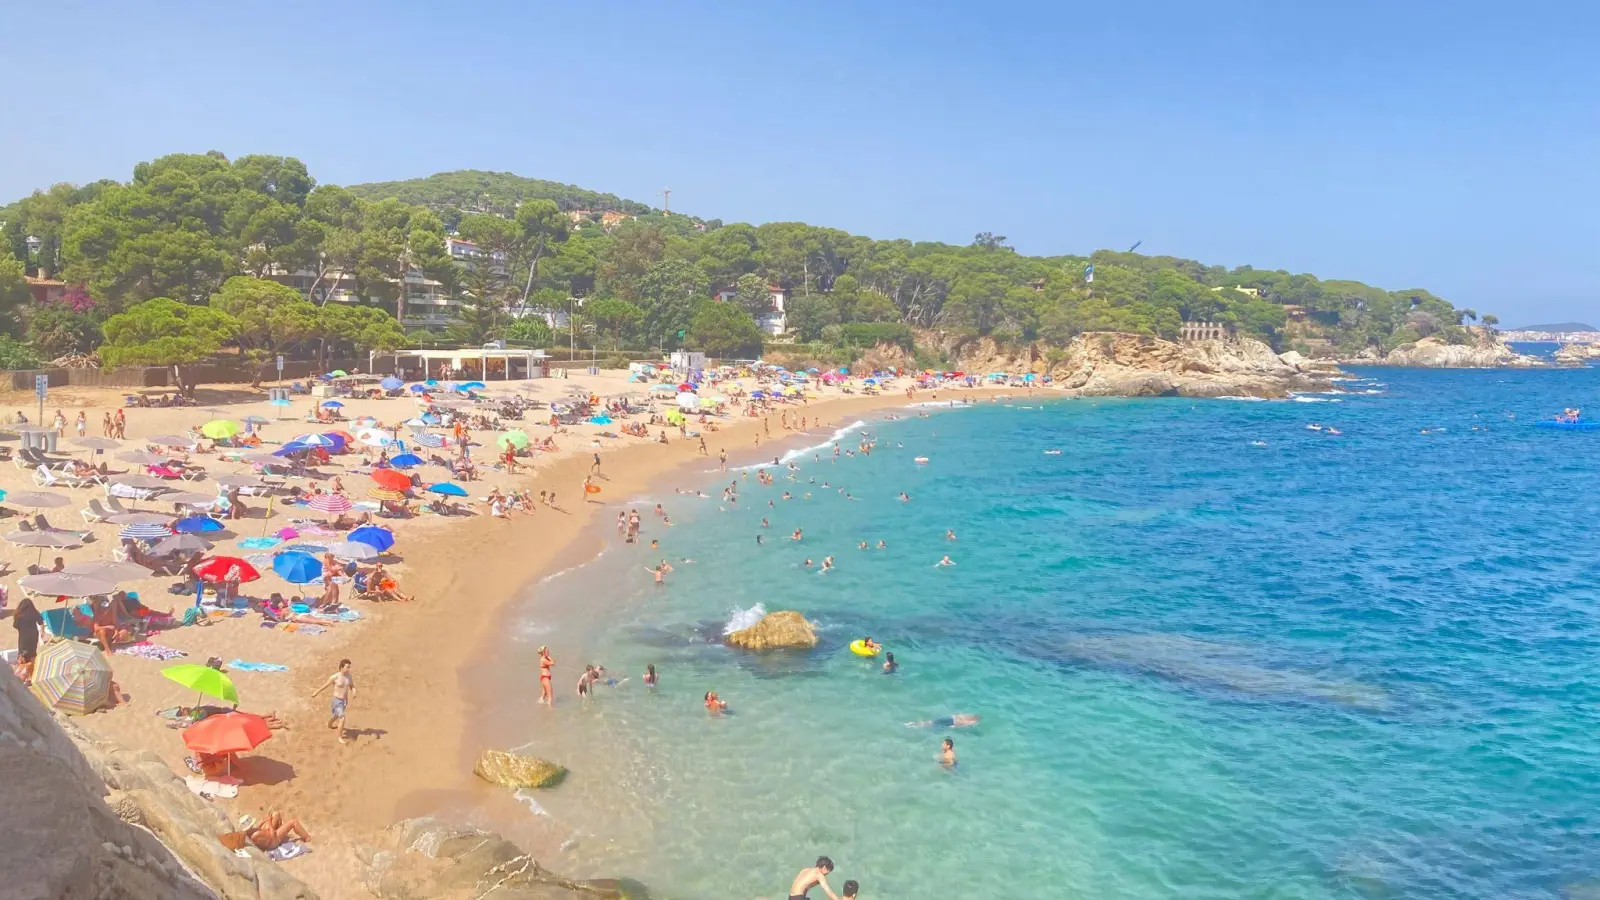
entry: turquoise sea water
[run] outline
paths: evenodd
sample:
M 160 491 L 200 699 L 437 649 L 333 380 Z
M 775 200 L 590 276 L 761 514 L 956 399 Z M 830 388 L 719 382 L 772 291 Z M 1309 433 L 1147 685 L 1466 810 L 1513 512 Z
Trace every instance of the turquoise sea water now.
M 666 898 L 781 897 L 795 871 L 825 853 L 871 897 L 1313 898 L 1560 897 L 1568 886 L 1600 877 L 1600 622 L 1597 611 L 1600 434 L 1538 431 L 1530 421 L 1569 405 L 1600 407 L 1600 371 L 1367 371 L 1349 394 L 1284 401 L 1013 401 L 865 425 L 880 441 L 871 456 L 801 455 L 795 481 L 740 480 L 740 503 L 724 511 L 717 497 L 731 476 L 708 471 L 683 480 L 712 499 L 663 493 L 637 505 L 661 551 L 613 544 L 596 563 L 543 584 L 519 609 L 510 645 L 524 690 L 537 693 L 533 647 L 548 642 L 560 662 L 555 712 L 517 707 L 515 735 L 572 767 L 572 779 L 536 802 L 577 833 L 558 869 L 637 876 Z M 822 624 L 822 646 L 800 656 L 749 657 L 715 643 L 729 616 L 756 605 L 801 611 Z M 629 680 L 581 709 L 571 696 L 580 661 L 598 661 Z M 886 643 L 903 667 L 888 678 L 845 648 L 862 633 Z M 904 724 L 959 712 L 981 715 L 979 727 L 941 731 Z M 540 612 L 557 601 L 593 611 L 586 622 L 549 626 Z M 688 558 L 658 591 L 642 567 L 660 557 Z M 704 690 L 718 689 L 736 715 L 711 721 L 700 706 Z M 942 737 L 954 737 L 961 764 L 951 773 L 933 761 Z M 663 685 L 648 693 L 638 673 L 655 662 Z M 800 565 L 829 554 L 838 567 L 825 575 Z M 677 524 L 660 528 L 648 504 L 660 501 Z M 1312 422 L 1338 427 L 1340 437 L 1305 429 Z

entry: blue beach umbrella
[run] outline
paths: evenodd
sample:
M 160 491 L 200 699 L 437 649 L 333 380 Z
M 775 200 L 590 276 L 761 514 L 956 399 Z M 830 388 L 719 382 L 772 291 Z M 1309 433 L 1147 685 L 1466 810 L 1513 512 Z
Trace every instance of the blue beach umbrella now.
M 424 460 L 415 454 L 405 453 L 390 458 L 389 463 L 398 468 L 407 468 L 423 464 Z
M 442 482 L 431 485 L 426 488 L 427 491 L 443 496 L 464 497 L 468 496 L 468 492 L 460 486 L 451 482 Z
M 269 401 L 269 405 L 284 407 L 292 405 L 292 401 L 281 397 Z
M 424 447 L 436 449 L 444 447 L 444 440 L 442 436 L 431 434 L 424 432 L 413 432 L 413 438 L 416 443 Z
M 439 386 L 439 382 L 434 379 L 427 379 L 422 383 L 426 386 L 431 388 Z
M 456 390 L 463 391 L 473 389 L 486 389 L 487 385 L 481 381 L 470 381 L 457 385 Z
M 598 415 L 593 417 L 589 420 L 591 424 L 602 425 L 609 425 L 614 423 L 611 417 L 604 415 Z
M 345 405 L 337 400 L 327 400 L 320 405 L 324 408 L 341 408 Z
M 385 390 L 397 390 L 403 386 L 403 382 L 399 379 L 391 376 L 383 379 L 380 383 L 380 387 Z
M 207 533 L 225 530 L 224 524 L 219 520 L 206 516 L 192 516 L 180 520 L 174 525 L 174 530 L 180 533 Z
M 351 531 L 347 536 L 347 540 L 369 544 L 381 552 L 390 549 L 395 543 L 394 535 L 389 529 L 378 526 L 368 525 Z
M 299 445 L 305 448 L 337 448 L 343 444 L 342 438 L 324 434 L 308 434 L 294 437 L 290 443 Z
M 427 387 L 420 383 L 418 384 L 413 384 L 409 386 L 408 390 L 413 393 L 422 393 L 427 391 Z
M 277 554 L 274 558 L 272 566 L 274 571 L 286 581 L 296 584 L 304 584 L 317 581 L 322 577 L 323 571 L 322 563 L 316 557 L 304 552 L 291 551 Z

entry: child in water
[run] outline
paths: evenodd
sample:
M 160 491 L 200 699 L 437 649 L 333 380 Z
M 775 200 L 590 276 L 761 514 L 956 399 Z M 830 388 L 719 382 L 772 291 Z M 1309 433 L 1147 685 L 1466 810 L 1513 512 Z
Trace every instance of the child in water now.
M 940 757 L 940 763 L 947 768 L 952 768 L 956 766 L 957 762 L 956 754 L 953 748 L 953 739 L 947 738 L 942 741 L 942 747 Z

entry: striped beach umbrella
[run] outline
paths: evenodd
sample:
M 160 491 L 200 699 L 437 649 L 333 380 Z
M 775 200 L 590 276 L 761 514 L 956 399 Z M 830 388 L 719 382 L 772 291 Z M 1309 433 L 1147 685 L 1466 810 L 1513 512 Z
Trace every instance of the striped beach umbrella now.
M 374 488 L 367 491 L 367 496 L 382 501 L 390 501 L 397 502 L 407 500 L 407 495 L 402 492 L 387 488 Z
M 119 537 L 140 540 L 151 540 L 171 536 L 173 532 L 166 524 L 145 522 L 125 525 L 119 533 Z
M 443 436 L 418 431 L 413 433 L 413 440 L 418 444 L 424 447 L 434 449 L 442 448 L 445 444 Z
M 342 494 L 324 493 L 312 497 L 307 503 L 308 508 L 327 514 L 340 514 L 348 511 L 353 508 L 353 503 L 350 498 Z
M 313 433 L 294 437 L 290 443 L 306 447 L 334 448 L 340 444 L 339 439 L 322 434 Z
M 47 646 L 40 652 L 35 665 L 32 688 L 36 696 L 48 707 L 68 714 L 83 715 L 97 711 L 109 702 L 112 677 L 111 667 L 99 650 L 90 645 L 69 641 L 58 641 Z

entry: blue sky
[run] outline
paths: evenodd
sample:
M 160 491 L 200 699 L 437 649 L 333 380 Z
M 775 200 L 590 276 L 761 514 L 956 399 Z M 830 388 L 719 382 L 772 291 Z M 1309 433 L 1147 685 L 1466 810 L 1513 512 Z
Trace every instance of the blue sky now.
M 52 182 L 128 177 L 133 163 L 176 150 L 298 155 L 321 182 L 354 183 L 477 167 L 563 181 L 659 204 L 661 187 L 671 187 L 673 208 L 727 221 L 800 220 L 880 237 L 967 242 L 976 231 L 1003 233 L 1024 253 L 1064 253 L 1144 243 L 1140 251 L 1363 280 L 1391 288 L 1422 286 L 1512 324 L 1560 319 L 1600 319 L 1600 6 L 1572 3 L 942 3 L 127 3 L 57 1 L 7 5 L 0 49 L 12 82 L 0 110 L 0 203 Z

